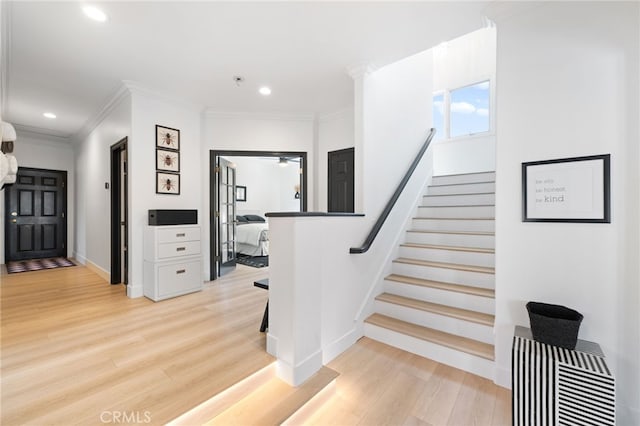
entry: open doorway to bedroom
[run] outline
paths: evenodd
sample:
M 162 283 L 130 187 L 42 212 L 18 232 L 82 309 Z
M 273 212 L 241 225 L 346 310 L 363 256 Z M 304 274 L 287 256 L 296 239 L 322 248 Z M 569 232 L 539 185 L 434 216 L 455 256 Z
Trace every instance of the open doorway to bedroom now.
M 223 151 L 211 150 L 210 155 L 210 212 L 209 216 L 210 234 L 210 279 L 214 280 L 235 268 L 236 263 L 242 263 L 254 266 L 268 265 L 268 226 L 264 213 L 280 211 L 307 211 L 307 152 L 249 151 Z

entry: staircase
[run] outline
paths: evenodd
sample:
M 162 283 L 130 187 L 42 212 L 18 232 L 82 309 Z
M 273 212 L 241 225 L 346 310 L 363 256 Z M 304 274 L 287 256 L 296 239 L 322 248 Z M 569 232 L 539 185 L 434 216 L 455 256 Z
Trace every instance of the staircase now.
M 399 252 L 399 257 L 392 262 L 392 273 L 384 279 L 384 292 L 375 298 L 375 313 L 365 320 L 365 335 L 373 339 L 490 379 L 494 379 L 494 260 L 495 172 L 435 176 L 426 193 Z

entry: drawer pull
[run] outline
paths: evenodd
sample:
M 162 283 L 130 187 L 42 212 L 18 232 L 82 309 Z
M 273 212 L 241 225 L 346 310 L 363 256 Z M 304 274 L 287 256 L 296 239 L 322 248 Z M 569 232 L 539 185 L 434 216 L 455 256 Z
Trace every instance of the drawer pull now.
M 186 247 L 178 247 L 177 246 L 176 251 L 182 251 L 186 250 Z
M 186 234 L 184 233 L 178 233 L 177 232 L 176 237 L 185 237 Z
M 186 270 L 184 269 L 180 269 L 182 270 L 178 270 L 177 269 L 176 274 L 182 274 L 186 272 Z

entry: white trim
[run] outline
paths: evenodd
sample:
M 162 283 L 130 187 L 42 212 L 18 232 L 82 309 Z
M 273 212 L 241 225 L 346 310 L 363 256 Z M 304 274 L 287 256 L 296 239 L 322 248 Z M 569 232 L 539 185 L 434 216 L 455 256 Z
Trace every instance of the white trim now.
M 287 362 L 279 358 L 277 362 L 277 376 L 292 386 L 299 386 L 314 374 L 323 366 L 322 361 L 322 351 L 318 350 L 302 361 L 293 366 Z
M 67 136 L 63 136 L 52 130 L 29 126 L 19 125 L 15 125 L 17 135 L 27 138 L 37 139 L 39 143 L 53 147 L 59 148 L 61 143 L 67 146 L 72 149 L 72 142 L 71 138 Z
M 208 108 L 203 111 L 204 117 L 227 119 L 245 119 L 268 120 L 295 121 L 301 121 L 305 122 L 314 121 L 315 117 L 315 114 L 275 113 L 244 112 L 221 111 Z
M 86 267 L 95 273 L 108 283 L 110 282 L 110 272 L 104 269 L 98 265 L 91 261 L 87 259 L 85 259 L 86 263 L 85 264 Z
M 187 109 L 190 109 L 199 112 L 203 111 L 205 108 L 203 105 L 188 101 L 182 98 L 176 96 L 171 93 L 155 89 L 141 84 L 135 81 L 129 80 L 123 80 L 122 82 L 124 87 L 129 90 L 130 93 L 142 95 L 160 99 L 174 105 L 179 104 Z
M 355 327 L 343 335 L 343 336 L 328 344 L 323 346 L 322 355 L 322 362 L 326 365 L 354 344 L 359 338 L 363 337 L 363 330 L 359 330 Z
M 75 251 L 73 251 L 73 258 L 83 265 L 86 265 L 87 259 L 82 255 Z
M 266 351 L 271 355 L 277 358 L 278 338 L 269 333 L 267 333 L 266 340 Z
M 128 285 L 127 286 L 127 296 L 130 298 L 139 298 L 144 296 L 143 291 L 143 287 L 141 286 L 134 286 L 130 284 Z
M 350 117 L 353 118 L 354 113 L 354 109 L 353 105 L 346 107 L 333 112 L 318 115 L 317 121 L 320 123 L 324 123 L 336 120 L 347 119 Z
M 72 140 L 75 142 L 83 141 L 90 133 L 94 131 L 99 124 L 123 101 L 130 95 L 130 90 L 124 83 L 118 90 L 107 99 L 100 110 L 99 110 L 87 120 L 80 130 L 73 135 Z
M 12 9 L 11 2 L 3 1 L 0 5 L 0 12 L 2 15 L 0 21 L 0 25 L 2 29 L 0 36 L 2 39 L 0 63 L 0 76 L 1 106 L 0 111 L 7 111 L 9 92 L 9 63 L 11 63 L 11 39 L 11 21 Z

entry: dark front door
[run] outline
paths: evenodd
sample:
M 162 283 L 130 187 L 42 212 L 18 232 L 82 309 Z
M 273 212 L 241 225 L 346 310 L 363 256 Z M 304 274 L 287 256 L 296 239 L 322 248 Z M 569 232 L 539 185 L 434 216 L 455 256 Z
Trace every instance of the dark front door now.
M 12 185 L 5 187 L 5 208 L 6 212 L 5 229 L 5 243 L 6 261 L 67 256 L 67 246 L 66 191 L 67 171 L 46 170 L 20 167 L 16 177 L 16 182 Z
M 354 148 L 341 150 L 328 153 L 328 212 L 354 212 Z

